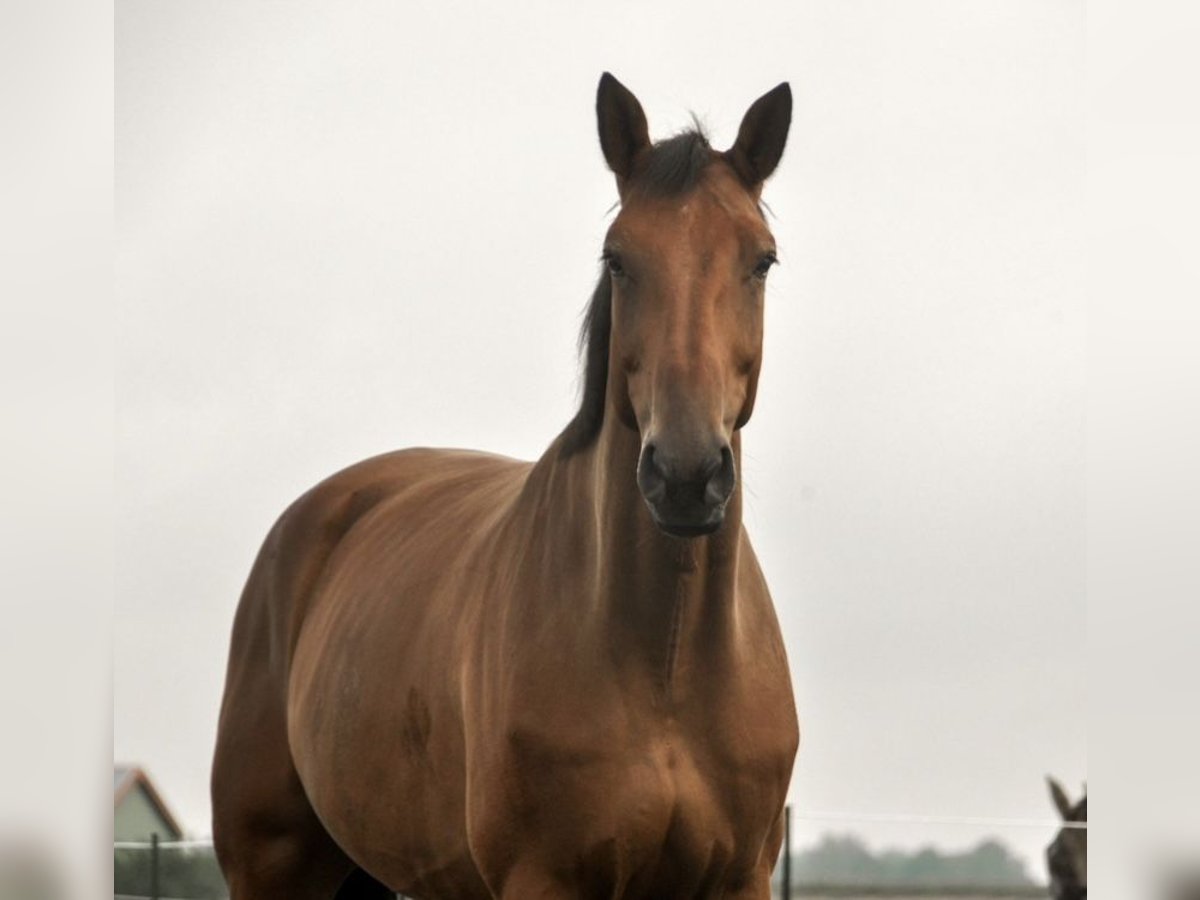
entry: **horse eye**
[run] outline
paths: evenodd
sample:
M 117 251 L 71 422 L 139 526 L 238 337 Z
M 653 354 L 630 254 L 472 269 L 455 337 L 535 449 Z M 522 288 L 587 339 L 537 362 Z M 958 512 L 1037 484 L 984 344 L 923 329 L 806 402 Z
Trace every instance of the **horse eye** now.
M 768 252 L 762 256 L 753 271 L 753 276 L 760 280 L 765 279 L 771 267 L 778 262 L 777 258 L 773 252 Z
M 624 275 L 625 271 L 619 257 L 615 254 L 609 251 L 605 251 L 602 258 L 611 274 L 617 277 Z

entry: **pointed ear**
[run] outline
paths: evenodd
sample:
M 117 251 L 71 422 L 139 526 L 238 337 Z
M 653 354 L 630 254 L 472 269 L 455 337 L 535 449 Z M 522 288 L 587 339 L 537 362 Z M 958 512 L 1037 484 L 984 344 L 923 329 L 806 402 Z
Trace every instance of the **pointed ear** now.
M 735 144 L 724 155 L 746 185 L 752 189 L 758 188 L 772 173 L 780 161 L 787 139 L 792 114 L 792 96 L 789 84 L 784 82 L 754 102 L 743 118 Z
M 644 112 L 637 98 L 610 73 L 604 72 L 598 86 L 596 105 L 600 142 L 607 164 L 617 177 L 619 185 L 632 174 L 635 156 L 649 145 L 648 128 Z
M 1052 799 L 1061 817 L 1065 820 L 1069 820 L 1071 812 L 1071 804 L 1065 792 L 1061 786 L 1053 777 L 1047 776 L 1047 781 L 1050 791 Z

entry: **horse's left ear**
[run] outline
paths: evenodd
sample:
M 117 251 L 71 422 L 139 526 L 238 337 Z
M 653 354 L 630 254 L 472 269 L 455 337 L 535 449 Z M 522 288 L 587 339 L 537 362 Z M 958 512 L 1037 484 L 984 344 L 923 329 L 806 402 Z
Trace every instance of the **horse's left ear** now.
M 1065 792 L 1057 780 L 1050 776 L 1046 777 L 1052 800 L 1062 819 L 1069 820 L 1071 813 L 1071 804 Z
M 777 167 L 785 146 L 791 121 L 792 96 L 789 84 L 785 81 L 754 102 L 743 118 L 735 144 L 724 155 L 748 188 L 758 189 Z

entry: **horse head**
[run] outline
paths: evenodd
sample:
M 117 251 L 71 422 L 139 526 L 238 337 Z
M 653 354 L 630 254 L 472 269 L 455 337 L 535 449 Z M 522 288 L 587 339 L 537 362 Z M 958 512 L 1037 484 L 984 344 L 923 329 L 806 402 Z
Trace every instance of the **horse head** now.
M 1046 855 L 1052 894 L 1058 900 L 1085 900 L 1087 889 L 1087 828 L 1063 827 L 1047 848 Z M 1065 824 L 1087 823 L 1087 804 L 1086 791 L 1077 803 L 1072 804 L 1060 784 L 1054 778 L 1047 778 L 1052 800 Z
M 702 131 L 692 130 L 653 144 L 649 141 L 646 118 L 637 97 L 606 72 L 598 85 L 597 110 L 601 148 L 616 179 L 621 206 L 605 237 L 603 255 L 610 305 L 606 395 L 621 423 L 639 433 L 641 445 L 636 482 L 656 524 L 668 534 L 687 537 L 710 533 L 720 528 L 737 480 L 733 435 L 751 418 L 762 354 L 764 289 L 769 269 L 776 263 L 776 245 L 758 202 L 763 186 L 781 158 L 790 124 L 792 101 L 789 85 L 781 84 L 755 102 L 744 116 L 734 145 L 724 153 L 712 149 Z

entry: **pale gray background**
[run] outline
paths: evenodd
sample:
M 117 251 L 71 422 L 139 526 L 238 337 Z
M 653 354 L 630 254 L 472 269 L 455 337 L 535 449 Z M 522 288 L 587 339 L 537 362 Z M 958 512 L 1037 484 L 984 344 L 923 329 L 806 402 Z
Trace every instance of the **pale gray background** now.
M 797 809 L 1050 819 L 1042 774 L 1055 771 L 1075 790 L 1086 775 L 1082 292 L 1079 275 L 1084 161 L 1079 89 L 1084 5 L 1056 1 L 606 4 L 602 9 L 533 2 L 505 12 L 454 4 L 173 4 L 117 3 L 117 588 L 114 630 L 114 755 L 146 765 L 192 831 L 208 834 L 207 776 L 232 614 L 255 550 L 277 513 L 311 483 L 359 457 L 410 444 L 474 446 L 528 458 L 538 455 L 574 411 L 578 369 L 573 342 L 615 193 L 596 144 L 593 103 L 598 74 L 608 68 L 640 96 L 657 137 L 683 126 L 694 109 L 726 147 L 748 103 L 781 80 L 791 81 L 797 103 L 787 153 L 766 191 L 783 265 L 771 275 L 761 399 L 745 433 L 748 522 L 775 597 L 791 658 L 803 736 L 791 793 Z M 963 847 L 997 833 L 1026 855 L 1037 878 L 1049 829 L 802 822 L 798 845 L 828 828 L 856 830 L 880 845 Z

